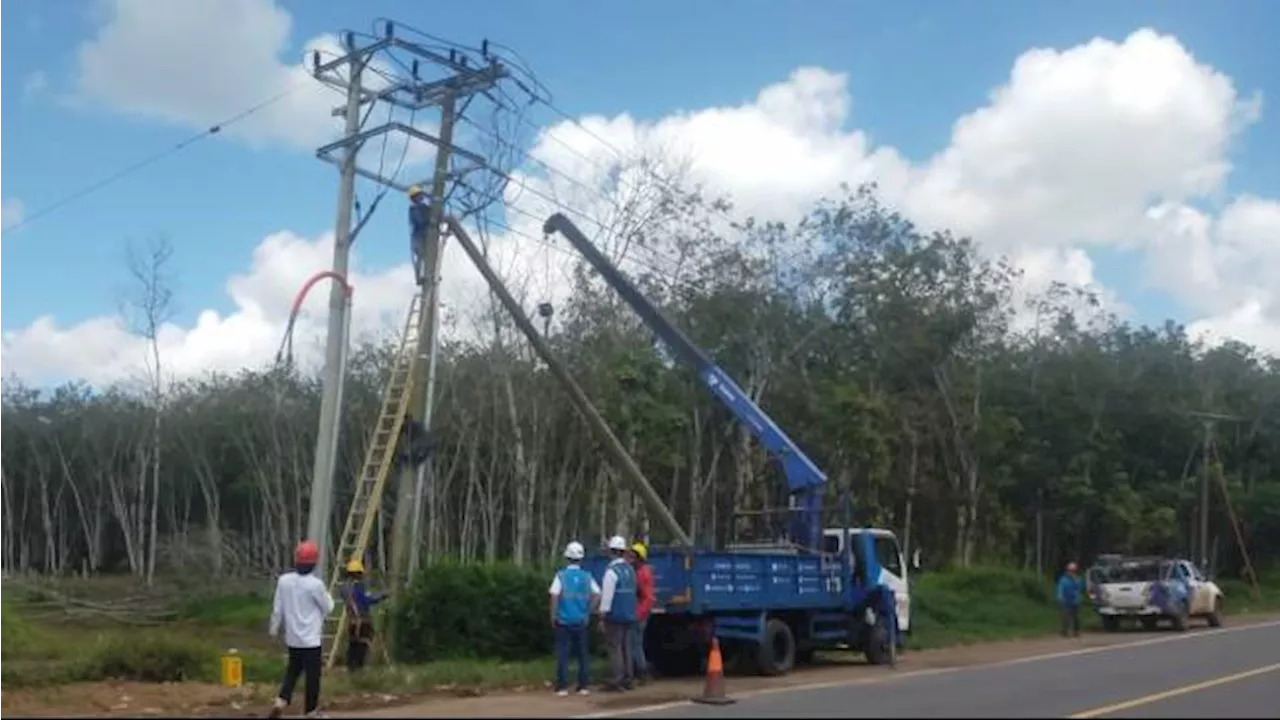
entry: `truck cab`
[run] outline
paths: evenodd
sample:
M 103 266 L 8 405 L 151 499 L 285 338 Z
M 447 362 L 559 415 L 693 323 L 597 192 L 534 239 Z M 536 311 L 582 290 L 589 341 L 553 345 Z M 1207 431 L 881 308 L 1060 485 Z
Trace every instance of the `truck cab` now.
M 842 528 L 824 528 L 822 552 L 829 555 L 842 555 L 845 551 L 845 541 L 846 537 L 855 542 L 861 534 L 868 533 L 872 536 L 878 561 L 880 566 L 880 576 L 876 580 L 893 591 L 895 598 L 898 631 L 904 634 L 910 634 L 910 595 L 908 567 L 896 534 L 889 530 L 880 528 L 850 528 L 847 534 Z M 913 566 L 918 568 L 918 562 Z

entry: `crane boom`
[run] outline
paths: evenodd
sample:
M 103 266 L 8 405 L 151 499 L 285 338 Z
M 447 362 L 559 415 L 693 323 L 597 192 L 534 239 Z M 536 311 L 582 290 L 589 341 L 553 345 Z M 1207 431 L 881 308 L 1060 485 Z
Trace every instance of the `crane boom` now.
M 559 231 L 632 308 L 680 360 L 691 367 L 707 390 L 751 431 L 756 439 L 782 467 L 794 505 L 789 532 L 792 541 L 809 548 L 818 548 L 822 535 L 821 515 L 823 492 L 827 476 L 799 447 L 708 355 L 667 319 L 593 243 L 563 214 L 555 213 L 545 222 L 543 231 L 548 235 Z

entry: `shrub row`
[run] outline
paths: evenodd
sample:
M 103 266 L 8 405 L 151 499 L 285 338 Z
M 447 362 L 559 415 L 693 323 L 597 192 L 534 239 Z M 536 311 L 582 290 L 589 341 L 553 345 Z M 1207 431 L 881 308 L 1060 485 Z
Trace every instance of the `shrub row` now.
M 418 663 L 449 659 L 489 658 L 514 661 L 542 657 L 552 650 L 552 635 L 548 625 L 548 587 L 553 571 L 502 563 L 489 565 L 441 563 L 431 565 L 421 570 L 394 604 L 393 617 L 395 643 L 393 651 L 398 661 Z

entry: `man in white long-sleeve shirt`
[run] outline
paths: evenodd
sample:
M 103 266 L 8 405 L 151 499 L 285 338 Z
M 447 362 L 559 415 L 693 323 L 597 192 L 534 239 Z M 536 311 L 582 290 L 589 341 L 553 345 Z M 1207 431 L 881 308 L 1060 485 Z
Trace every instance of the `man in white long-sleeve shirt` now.
M 268 634 L 277 638 L 282 627 L 288 652 L 288 664 L 281 688 L 272 708 L 271 717 L 279 717 L 290 703 L 294 687 L 299 677 L 305 674 L 305 712 L 309 717 L 317 714 L 322 664 L 322 637 L 325 618 L 334 610 L 335 603 L 324 584 L 313 572 L 318 559 L 318 548 L 314 542 L 304 540 L 295 551 L 295 569 L 278 578 Z

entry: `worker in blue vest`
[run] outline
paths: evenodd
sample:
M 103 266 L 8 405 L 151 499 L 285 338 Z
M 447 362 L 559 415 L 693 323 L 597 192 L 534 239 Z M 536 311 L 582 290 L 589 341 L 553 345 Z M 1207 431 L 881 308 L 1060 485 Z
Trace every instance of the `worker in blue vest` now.
M 568 696 L 568 667 L 571 652 L 578 663 L 577 694 L 589 695 L 589 669 L 588 634 L 590 617 L 599 604 L 601 589 L 589 572 L 580 566 L 584 556 L 584 547 L 576 541 L 567 544 L 564 554 L 567 561 L 566 567 L 557 572 L 550 587 L 550 618 L 554 633 L 557 662 L 555 692 L 560 697 Z
M 613 558 L 604 572 L 600 605 L 600 614 L 608 647 L 613 678 L 603 687 L 608 691 L 631 690 L 634 686 L 633 681 L 632 654 L 629 647 L 629 638 L 632 625 L 636 622 L 638 601 L 636 575 L 630 559 L 632 552 L 625 539 L 615 535 L 609 540 L 608 547 Z

